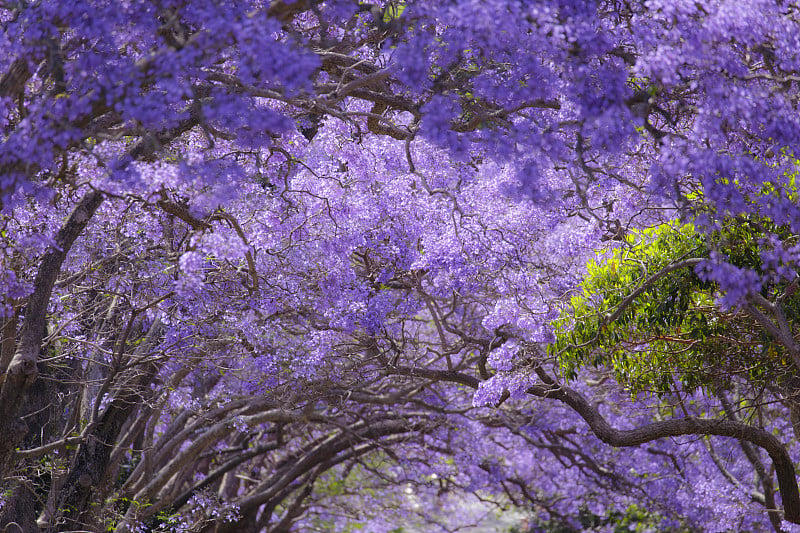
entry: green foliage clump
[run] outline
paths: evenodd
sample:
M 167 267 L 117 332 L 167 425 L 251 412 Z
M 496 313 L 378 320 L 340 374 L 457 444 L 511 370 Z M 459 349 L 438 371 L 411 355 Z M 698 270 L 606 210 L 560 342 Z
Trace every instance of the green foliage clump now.
M 736 309 L 724 311 L 716 304 L 717 288 L 715 284 L 701 280 L 693 268 L 714 250 L 725 255 L 733 265 L 760 271 L 759 235 L 764 235 L 764 221 L 738 220 L 710 235 L 699 234 L 692 224 L 670 223 L 628 234 L 624 245 L 590 264 L 580 294 L 575 296 L 555 324 L 556 340 L 549 349 L 558 359 L 562 372 L 567 379 L 574 379 L 581 368 L 587 366 L 612 368 L 617 379 L 634 394 L 645 391 L 661 394 L 675 390 L 677 381 L 688 391 L 709 387 L 738 373 L 760 383 L 785 375 L 789 367 L 785 349 L 767 334 L 748 314 Z M 800 301 L 790 297 L 783 302 L 790 318 L 800 316 Z M 763 292 L 779 290 L 772 286 Z

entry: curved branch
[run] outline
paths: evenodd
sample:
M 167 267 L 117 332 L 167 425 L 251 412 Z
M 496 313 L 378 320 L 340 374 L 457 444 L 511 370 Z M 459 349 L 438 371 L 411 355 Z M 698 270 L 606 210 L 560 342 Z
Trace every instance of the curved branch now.
M 755 293 L 748 296 L 748 300 L 743 307 L 774 339 L 786 348 L 790 355 L 795 366 L 800 369 L 800 348 L 794 340 L 791 330 L 785 315 L 779 304 L 771 302 L 758 293 Z M 778 326 L 770 320 L 756 305 L 756 304 L 761 306 L 774 315 L 778 323 Z
M 25 84 L 32 75 L 27 58 L 16 58 L 6 72 L 0 78 L 0 96 L 16 96 L 24 90 Z
M 434 381 L 442 381 L 458 383 L 477 389 L 481 381 L 470 375 L 455 371 L 408 367 L 395 367 L 390 369 L 390 374 L 395 374 L 412 377 L 418 377 L 428 379 Z
M 317 443 L 305 452 L 303 456 L 279 469 L 269 478 L 261 483 L 256 488 L 253 494 L 242 499 L 239 503 L 240 509 L 243 514 L 258 507 L 272 499 L 293 481 L 316 466 L 335 459 L 337 455 L 367 441 L 373 441 L 399 434 L 406 434 L 422 431 L 431 427 L 423 420 L 410 420 L 403 419 L 387 419 L 376 422 L 366 422 L 349 431 L 335 434 Z
M 693 267 L 705 260 L 701 258 L 689 258 L 668 265 L 659 271 L 647 278 L 644 282 L 621 301 L 618 305 L 616 310 L 603 321 L 604 324 L 608 324 L 617 320 L 622 314 L 634 301 L 638 297 L 660 279 L 673 272 L 682 268 L 689 267 Z
M 546 384 L 528 386 L 527 393 L 541 398 L 558 400 L 570 407 L 587 423 L 595 436 L 603 442 L 615 447 L 632 447 L 663 438 L 693 435 L 712 435 L 733 438 L 748 442 L 765 450 L 773 462 L 784 507 L 785 520 L 800 524 L 800 497 L 793 463 L 786 449 L 777 437 L 762 429 L 736 421 L 695 418 L 676 419 L 653 422 L 633 429 L 623 430 L 614 428 L 592 404 L 578 392 L 568 387 L 558 384 L 540 368 L 536 368 L 537 374 Z M 401 367 L 393 370 L 398 374 L 435 380 L 454 382 L 477 388 L 481 381 L 471 376 L 456 372 Z
M 769 514 L 769 518 L 775 531 L 781 532 L 780 522 L 780 518 L 776 512 L 778 508 L 775 501 L 774 492 L 774 485 L 772 477 L 764 466 L 760 456 L 750 443 L 745 441 L 740 440 L 739 443 L 746 457 L 754 468 L 763 488 L 763 498 L 759 499 L 754 496 L 754 499 L 765 506 Z M 715 394 L 720 401 L 724 409 L 728 419 L 741 423 L 741 419 L 737 414 L 730 400 L 721 388 L 717 388 Z
M 528 388 L 526 392 L 538 397 L 556 399 L 566 404 L 584 419 L 594 434 L 604 443 L 617 447 L 634 447 L 660 438 L 690 435 L 711 435 L 734 438 L 746 441 L 762 448 L 770 455 L 774 465 L 783 502 L 785 519 L 793 523 L 800 523 L 800 497 L 793 463 L 783 444 L 773 435 L 762 429 L 734 421 L 693 418 L 675 419 L 655 422 L 629 430 L 620 430 L 611 426 L 598 410 L 576 391 L 565 386 L 545 385 L 536 385 Z

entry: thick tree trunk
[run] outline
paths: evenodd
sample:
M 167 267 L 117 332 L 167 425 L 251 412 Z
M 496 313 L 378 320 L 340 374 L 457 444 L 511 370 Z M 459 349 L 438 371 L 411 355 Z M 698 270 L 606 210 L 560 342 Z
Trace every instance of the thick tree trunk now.
M 34 284 L 34 291 L 28 299 L 24 315 L 24 320 L 17 348 L 11 362 L 6 370 L 0 395 L 0 435 L 5 436 L 0 442 L 0 477 L 5 478 L 12 467 L 14 451 L 26 434 L 26 425 L 19 420 L 18 414 L 25 401 L 25 395 L 39 374 L 38 363 L 46 328 L 46 314 L 52 290 L 66 256 L 74 243 L 103 201 L 103 195 L 97 191 L 90 191 L 81 199 L 56 235 L 54 244 L 43 257 Z
M 48 371 L 40 367 L 39 360 L 47 322 L 47 310 L 54 285 L 66 256 L 74 243 L 103 201 L 102 193 L 90 190 L 78 203 L 55 236 L 54 245 L 45 253 L 36 275 L 33 292 L 28 299 L 24 311 L 24 319 L 14 355 L 4 371 L 0 393 L 0 451 L 0 478 L 4 486 L 15 468 L 15 451 L 29 433 L 30 425 L 41 425 L 38 429 L 44 431 L 44 425 L 48 423 L 47 416 L 55 416 L 54 411 L 58 404 L 53 388 L 37 381 L 40 371 Z M 15 505 L 3 507 L 0 523 L 16 523 L 30 529 L 30 513 L 34 512 L 33 503 L 29 504 L 25 491 L 19 491 L 13 490 Z M 34 418 L 24 422 L 20 415 L 28 413 L 38 413 Z M 7 343 L 3 343 L 4 353 L 7 349 Z
M 91 504 L 96 494 L 110 482 L 107 473 L 111 464 L 111 454 L 130 416 L 136 412 L 158 371 L 158 366 L 152 363 L 148 363 L 132 371 L 137 374 L 124 383 L 119 384 L 113 395 L 113 399 L 103 412 L 96 424 L 87 432 L 83 441 L 79 446 L 63 488 L 59 495 L 57 508 L 61 511 L 60 520 L 47 531 L 70 531 L 78 529 L 91 530 L 98 527 L 97 516 L 93 514 Z M 160 320 L 156 319 L 151 326 L 146 337 L 137 350 L 136 356 L 146 356 L 146 352 L 156 343 L 163 329 Z
M 0 515 L 0 531 L 11 533 L 41 533 L 36 521 L 37 517 L 36 508 L 36 496 L 28 485 L 23 482 L 15 481 L 7 491 L 8 495 L 4 501 L 2 517 Z

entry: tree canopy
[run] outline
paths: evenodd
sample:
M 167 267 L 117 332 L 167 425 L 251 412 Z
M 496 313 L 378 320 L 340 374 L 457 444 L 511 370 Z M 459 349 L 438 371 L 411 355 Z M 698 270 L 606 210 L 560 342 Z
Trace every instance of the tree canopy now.
M 514 508 L 526 516 L 529 531 L 800 531 L 798 482 L 800 411 L 798 142 L 800 138 L 800 8 L 779 0 L 536 0 L 390 0 L 371 3 L 352 0 L 21 0 L 0 3 L 0 530 L 7 532 L 107 531 L 264 532 L 457 530 L 482 521 L 484 513 Z

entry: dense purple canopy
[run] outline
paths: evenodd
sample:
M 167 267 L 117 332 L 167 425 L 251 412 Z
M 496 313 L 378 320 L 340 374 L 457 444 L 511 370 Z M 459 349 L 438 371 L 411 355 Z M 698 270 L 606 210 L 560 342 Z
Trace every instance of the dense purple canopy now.
M 800 257 L 796 151 L 800 143 L 800 9 L 781 1 L 408 0 L 404 1 L 41 0 L 0 2 L 0 324 L 3 333 L 0 355 L 0 529 L 26 531 L 400 531 L 401 526 L 450 531 L 481 520 L 480 512 L 514 507 L 529 518 L 530 531 L 611 531 L 627 525 L 662 531 L 800 531 L 796 435 L 800 428 L 797 268 Z M 707 329 L 638 327 L 639 351 L 673 340 L 710 369 L 703 386 L 689 387 L 673 359 L 647 370 L 670 389 L 633 395 L 615 379 L 636 355 L 592 355 L 572 374 L 554 345 L 565 324 L 577 331 L 592 317 L 571 315 L 574 295 L 610 312 L 594 319 L 604 333 L 648 290 L 682 269 L 694 285 L 692 307 L 708 316 Z M 642 267 L 622 293 L 590 293 L 586 265 L 616 255 Z M 702 248 L 660 251 L 656 261 L 641 255 L 650 228 L 691 222 Z M 746 355 L 740 363 L 713 364 L 720 346 Z

